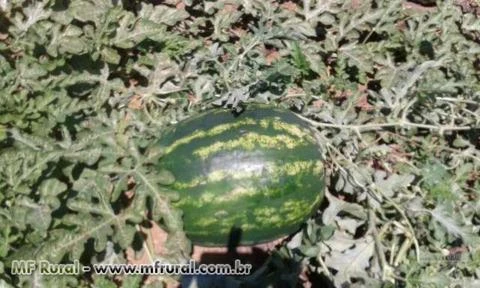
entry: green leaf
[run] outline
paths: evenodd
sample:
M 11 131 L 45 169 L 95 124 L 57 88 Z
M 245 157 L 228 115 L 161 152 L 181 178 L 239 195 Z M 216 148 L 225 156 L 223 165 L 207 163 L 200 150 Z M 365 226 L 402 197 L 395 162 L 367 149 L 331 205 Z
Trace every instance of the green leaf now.
M 370 261 L 375 251 L 373 238 L 368 237 L 365 239 L 356 240 L 351 242 L 355 245 L 344 250 L 344 249 L 339 250 L 335 245 L 331 245 L 333 250 L 330 257 L 325 258 L 325 264 L 329 267 L 335 269 L 339 272 L 334 279 L 336 286 L 341 286 L 346 282 L 350 282 L 351 277 L 366 277 L 365 269 L 371 266 Z
M 375 179 L 375 183 L 377 187 L 381 190 L 383 194 L 389 197 L 393 197 L 395 192 L 398 192 L 408 187 L 412 182 L 415 178 L 415 176 L 411 174 L 409 175 L 404 175 L 392 174 L 387 177 L 387 173 L 382 170 L 377 170 L 374 175 Z
M 322 222 L 327 225 L 333 225 L 335 218 L 339 212 L 343 211 L 348 213 L 353 216 L 362 220 L 367 218 L 367 215 L 363 207 L 355 203 L 349 203 L 337 198 L 332 195 L 327 190 L 325 197 L 328 199 L 329 205 L 322 214 Z
M 102 54 L 102 58 L 107 62 L 113 64 L 119 64 L 121 59 L 121 57 L 116 50 L 109 47 L 104 47 L 101 53 Z
M 294 64 L 302 73 L 303 74 L 308 74 L 310 70 L 310 65 L 308 61 L 302 51 L 298 43 L 299 42 L 294 42 L 292 49 L 292 56 Z
M 142 6 L 139 15 L 140 18 L 147 19 L 155 23 L 162 23 L 172 27 L 174 25 L 178 22 L 186 19 L 190 15 L 184 10 L 172 8 L 164 5 L 156 5 L 141 3 Z
M 321 226 L 320 233 L 320 239 L 326 241 L 324 240 L 328 240 L 333 236 L 335 229 L 335 227 L 331 225 L 327 225 L 322 227 Z
M 443 182 L 448 176 L 448 172 L 441 163 L 435 161 L 426 165 L 422 168 L 423 184 L 427 187 L 432 187 L 437 185 Z
M 90 0 L 86 1 L 80 0 L 74 0 L 69 6 L 68 12 L 76 19 L 83 22 L 87 22 L 91 21 L 98 25 L 99 25 L 102 17 L 112 6 L 111 2 L 106 0 L 94 1 Z
M 118 285 L 112 280 L 111 280 L 104 276 L 99 276 L 95 277 L 95 283 L 94 287 L 97 288 L 116 288 Z M 131 287 L 136 287 L 134 286 L 128 286 Z M 131 277 L 130 275 L 129 277 Z
M 461 222 L 457 219 L 453 218 L 451 214 L 453 213 L 448 209 L 446 205 L 438 204 L 434 209 L 429 212 L 435 220 L 439 223 L 445 228 L 447 232 L 455 236 L 460 237 L 466 242 L 470 242 L 472 237 L 471 232 L 468 228 L 462 226 Z
M 175 178 L 173 174 L 169 171 L 164 169 L 162 169 L 158 171 L 157 175 L 158 179 L 157 178 L 158 183 L 165 185 L 169 185 L 174 183 L 175 182 Z
M 126 49 L 131 48 L 148 38 L 157 41 L 162 41 L 166 34 L 166 26 L 152 22 L 153 21 L 141 19 L 137 21 L 134 21 L 134 16 L 131 14 L 127 14 L 120 20 L 119 25 L 120 25 L 116 32 L 115 38 L 112 39 L 111 44 L 116 47 Z M 132 22 L 134 22 L 133 27 L 129 28 Z
M 7 131 L 5 126 L 1 125 L 0 126 L 0 141 L 2 141 L 7 138 Z
M 60 53 L 81 54 L 86 53 L 88 50 L 88 45 L 83 39 L 73 36 L 69 37 L 65 37 L 63 38 L 58 51 Z
M 323 13 L 318 19 L 319 22 L 325 25 L 332 25 L 336 21 L 335 17 L 331 14 L 327 13 Z

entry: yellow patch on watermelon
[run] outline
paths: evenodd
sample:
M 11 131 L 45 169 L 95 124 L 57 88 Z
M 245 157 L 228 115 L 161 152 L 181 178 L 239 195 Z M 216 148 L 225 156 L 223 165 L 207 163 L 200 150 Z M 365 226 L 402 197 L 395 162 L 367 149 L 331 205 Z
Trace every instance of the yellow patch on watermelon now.
M 279 211 L 282 211 L 284 218 L 284 222 L 289 223 L 299 221 L 299 219 L 303 219 L 305 216 L 305 211 L 310 211 L 311 203 L 306 201 L 298 200 L 289 200 L 285 202 L 284 202 L 282 207 L 281 207 Z
M 267 207 L 263 208 L 259 208 L 254 210 L 253 213 L 255 217 L 255 221 L 259 223 L 266 223 L 266 224 L 278 227 L 282 226 L 284 223 L 284 218 L 283 220 L 280 214 L 279 216 L 277 209 L 270 207 Z
M 212 225 L 219 222 L 218 221 L 218 220 L 213 217 L 203 217 L 199 219 L 198 218 L 195 222 L 195 225 L 198 227 L 206 227 Z
M 232 190 L 224 194 L 217 196 L 214 201 L 215 203 L 230 202 L 238 199 L 238 197 L 247 196 L 253 196 L 257 194 L 257 191 L 254 189 L 249 189 L 242 187 L 237 187 Z
M 165 153 L 167 154 L 179 147 L 179 146 L 188 144 L 195 140 L 219 135 L 228 130 L 248 125 L 255 125 L 256 121 L 250 118 L 246 118 L 233 123 L 231 123 L 218 125 L 206 131 L 202 130 L 197 130 L 191 134 L 175 141 L 166 149 Z
M 301 145 L 298 140 L 286 135 L 281 135 L 271 136 L 263 135 L 253 132 L 249 132 L 242 137 L 238 139 L 220 142 L 215 142 L 214 144 L 207 147 L 203 147 L 198 149 L 193 152 L 193 155 L 200 157 L 202 159 L 206 159 L 210 156 L 222 151 L 234 149 L 240 149 L 250 151 L 256 148 L 264 149 L 285 148 L 292 149 L 297 147 Z
M 257 170 L 245 171 L 228 170 L 222 169 L 215 170 L 206 176 L 198 177 L 195 178 L 189 182 L 177 182 L 173 184 L 173 189 L 182 189 L 191 188 L 210 183 L 220 182 L 226 179 L 238 180 L 247 179 L 259 176 L 260 173 L 266 173 L 269 178 L 274 182 L 282 177 L 286 175 L 292 176 L 300 174 L 304 172 L 318 174 L 323 174 L 323 164 L 320 160 L 316 161 L 311 160 L 309 161 L 301 161 L 287 162 L 283 164 L 275 164 L 275 162 L 268 162 L 262 167 L 262 171 Z

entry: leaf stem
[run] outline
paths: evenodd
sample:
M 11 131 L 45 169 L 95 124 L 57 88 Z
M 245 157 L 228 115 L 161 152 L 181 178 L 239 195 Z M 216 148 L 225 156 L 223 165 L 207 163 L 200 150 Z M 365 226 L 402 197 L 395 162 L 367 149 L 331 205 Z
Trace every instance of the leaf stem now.
M 438 126 L 426 124 L 415 123 L 407 121 L 394 122 L 390 123 L 374 123 L 355 125 L 335 124 L 331 123 L 319 122 L 308 118 L 301 115 L 296 115 L 316 127 L 322 127 L 342 129 L 349 129 L 358 130 L 361 132 L 381 130 L 381 129 L 390 127 L 411 128 L 422 128 L 432 130 L 437 130 L 441 133 L 445 131 L 463 131 L 470 130 L 473 128 L 469 126 L 454 126 L 448 125 Z
M 328 268 L 322 258 L 319 252 L 319 256 L 318 254 L 317 259 L 325 274 L 328 278 L 332 278 L 332 276 Z
M 376 216 L 374 211 L 370 206 L 369 213 L 369 229 L 372 233 L 374 237 L 374 241 L 382 272 L 382 281 L 386 280 L 388 271 L 391 270 L 386 260 L 385 255 L 379 234 L 376 227 Z

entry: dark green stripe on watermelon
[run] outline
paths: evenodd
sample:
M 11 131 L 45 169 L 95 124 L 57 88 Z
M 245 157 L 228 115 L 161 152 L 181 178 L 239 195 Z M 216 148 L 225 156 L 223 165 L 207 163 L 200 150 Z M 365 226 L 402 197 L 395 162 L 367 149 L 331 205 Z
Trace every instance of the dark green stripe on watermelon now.
M 164 134 L 159 144 L 166 147 L 167 153 L 161 160 L 160 167 L 170 170 L 177 178 L 172 188 L 180 193 L 180 201 L 173 204 L 184 211 L 184 228 L 188 236 L 194 243 L 207 246 L 227 246 L 230 230 L 237 228 L 242 231 L 240 243 L 246 245 L 269 241 L 295 232 L 318 205 L 323 197 L 324 175 L 321 155 L 307 124 L 292 112 L 264 106 L 250 106 L 245 112 L 236 117 L 228 111 L 207 112 L 180 123 Z

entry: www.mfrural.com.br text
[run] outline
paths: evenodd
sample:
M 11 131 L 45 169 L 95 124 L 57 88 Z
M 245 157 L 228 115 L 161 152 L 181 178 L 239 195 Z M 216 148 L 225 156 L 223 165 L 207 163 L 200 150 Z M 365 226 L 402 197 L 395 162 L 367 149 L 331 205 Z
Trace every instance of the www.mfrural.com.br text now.
M 199 264 L 192 260 L 184 264 L 176 264 L 164 263 L 158 260 L 150 264 L 93 264 L 89 266 L 84 266 L 76 259 L 73 263 L 65 264 L 55 264 L 45 260 L 13 260 L 11 268 L 11 273 L 15 275 L 30 275 L 34 273 L 38 273 L 42 275 L 76 275 L 84 273 L 93 273 L 103 275 L 247 275 L 251 273 L 251 264 L 242 264 L 239 260 L 235 260 L 233 266 L 229 264 Z

